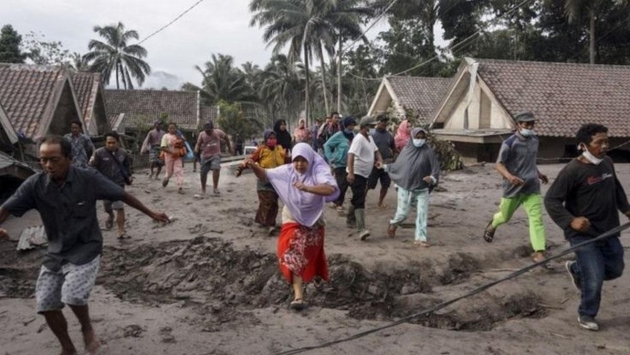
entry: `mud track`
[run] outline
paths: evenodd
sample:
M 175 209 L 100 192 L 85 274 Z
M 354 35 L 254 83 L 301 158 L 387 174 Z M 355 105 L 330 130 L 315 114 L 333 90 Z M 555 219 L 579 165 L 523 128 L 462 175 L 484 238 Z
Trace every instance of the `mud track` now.
M 107 288 L 122 300 L 150 305 L 179 303 L 183 307 L 194 307 L 195 313 L 202 316 L 206 331 L 216 331 L 220 324 L 247 317 L 247 311 L 270 307 L 286 307 L 291 299 L 291 289 L 278 271 L 276 256 L 248 249 L 235 250 L 230 242 L 201 236 L 187 241 L 174 241 L 152 244 L 144 244 L 128 248 L 106 247 L 102 257 L 101 269 L 97 283 Z M 331 282 L 313 283 L 307 286 L 306 292 L 309 306 L 346 310 L 348 316 L 358 319 L 391 320 L 414 313 L 453 297 L 453 288 L 463 293 L 486 281 L 481 268 L 482 262 L 465 253 L 456 253 L 450 256 L 447 263 L 438 267 L 430 262 L 413 263 L 401 270 L 386 267 L 368 270 L 347 256 L 337 254 L 328 256 Z M 487 292 L 436 313 L 415 319 L 410 322 L 434 328 L 469 331 L 486 331 L 507 320 L 517 317 L 545 317 L 549 311 L 538 305 L 543 296 L 525 288 L 512 287 L 508 294 Z M 5 253 L 14 255 L 14 260 L 5 260 L 0 267 L 0 292 L 9 297 L 18 298 L 32 297 L 41 251 L 32 251 L 25 253 Z M 10 243 L 3 243 L 4 250 Z

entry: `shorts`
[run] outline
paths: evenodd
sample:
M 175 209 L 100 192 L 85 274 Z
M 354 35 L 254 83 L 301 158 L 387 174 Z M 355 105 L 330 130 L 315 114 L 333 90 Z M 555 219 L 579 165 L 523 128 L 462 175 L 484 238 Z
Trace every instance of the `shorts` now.
M 76 265 L 69 263 L 62 266 L 60 270 L 56 271 L 52 271 L 45 266 L 41 267 L 40 273 L 37 281 L 36 288 L 37 312 L 40 313 L 48 311 L 61 310 L 66 304 L 76 306 L 82 306 L 87 304 L 91 291 L 94 286 L 100 263 L 100 255 L 93 260 L 84 265 Z
M 216 171 L 221 169 L 220 162 L 221 164 L 221 159 L 220 155 L 215 155 L 206 159 L 202 159 L 201 161 L 200 174 L 205 175 L 207 175 L 212 169 L 212 171 Z
M 124 202 L 120 200 L 116 201 L 104 200 L 103 203 L 104 208 L 106 212 L 110 212 L 113 210 L 123 210 L 124 208 Z
M 379 180 L 380 180 L 381 187 L 385 189 L 389 188 L 391 184 L 391 180 L 388 173 L 383 169 L 373 168 L 371 173 L 367 180 L 367 185 L 368 189 L 375 189 Z

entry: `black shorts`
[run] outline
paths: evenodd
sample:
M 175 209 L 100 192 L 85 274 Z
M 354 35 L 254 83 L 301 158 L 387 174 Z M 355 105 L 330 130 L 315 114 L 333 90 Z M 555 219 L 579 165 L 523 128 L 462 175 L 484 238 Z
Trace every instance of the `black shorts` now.
M 379 180 L 380 180 L 381 187 L 386 189 L 390 187 L 391 183 L 391 180 L 388 173 L 383 169 L 373 168 L 371 173 L 367 180 L 367 185 L 368 189 L 375 189 Z

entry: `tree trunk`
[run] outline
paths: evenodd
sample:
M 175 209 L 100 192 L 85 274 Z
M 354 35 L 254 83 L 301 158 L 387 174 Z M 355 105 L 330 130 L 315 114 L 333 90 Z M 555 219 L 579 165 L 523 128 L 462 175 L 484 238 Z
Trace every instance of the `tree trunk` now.
M 322 51 L 321 44 L 318 49 L 319 53 L 321 66 L 322 80 L 322 87 L 325 106 L 325 110 L 327 115 L 330 114 L 328 99 L 327 95 L 326 74 L 326 69 Z
M 342 80 L 342 41 L 341 37 L 339 37 L 338 60 L 338 65 L 337 72 L 338 70 L 337 86 L 338 84 L 337 93 L 337 112 L 341 112 L 342 111 L 341 107 L 342 89 L 341 78 Z
M 589 12 L 589 19 L 590 23 L 589 27 L 589 48 L 590 64 L 595 64 L 596 53 L 595 46 L 596 48 L 595 40 L 596 42 L 595 34 L 595 30 L 596 16 L 595 9 L 590 9 Z
M 307 44 L 304 44 L 304 52 L 305 74 L 305 118 L 308 125 L 312 122 L 309 120 L 310 114 L 310 91 L 309 68 L 308 48 Z
M 119 87 L 119 67 L 117 62 L 116 65 L 116 84 L 117 90 L 121 89 Z

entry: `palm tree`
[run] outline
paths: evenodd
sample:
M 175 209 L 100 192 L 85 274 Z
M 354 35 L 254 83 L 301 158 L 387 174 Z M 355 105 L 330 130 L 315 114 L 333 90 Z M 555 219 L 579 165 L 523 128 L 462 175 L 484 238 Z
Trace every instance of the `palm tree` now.
M 120 89 L 120 81 L 122 81 L 124 89 L 133 89 L 132 77 L 136 79 L 140 87 L 151 70 L 150 66 L 142 58 L 147 57 L 147 52 L 145 48 L 137 44 L 128 45 L 128 41 L 132 39 L 139 39 L 138 31 L 132 30 L 126 31 L 124 25 L 120 22 L 116 25 L 112 25 L 103 27 L 97 26 L 94 27 L 94 32 L 98 33 L 106 41 L 92 40 L 89 42 L 88 47 L 91 51 L 85 55 L 85 60 L 93 62 L 91 70 L 101 72 L 105 80 L 105 84 L 109 84 L 112 74 L 115 73 L 117 89 Z
M 334 52 L 334 45 L 341 37 L 338 33 L 344 33 L 343 25 L 353 30 L 358 29 L 348 35 L 361 34 L 359 22 L 361 13 L 368 13 L 370 9 L 357 7 L 361 0 L 251 0 L 249 10 L 255 13 L 251 21 L 252 26 L 257 24 L 261 27 L 266 27 L 262 38 L 270 45 L 275 44 L 273 53 L 277 53 L 288 44 L 289 48 L 288 58 L 291 63 L 295 63 L 299 57 L 303 58 L 305 78 L 305 108 L 307 123 L 310 118 L 310 63 L 314 54 L 320 58 L 322 65 L 324 49 L 331 56 Z M 325 70 L 321 73 L 325 78 Z M 323 79 L 322 84 L 327 80 Z M 324 87 L 324 92 L 328 91 Z
M 70 57 L 71 62 L 68 65 L 69 69 L 75 72 L 82 72 L 89 71 L 91 66 L 88 60 L 86 60 L 85 56 L 80 54 L 81 53 L 74 52 Z
M 199 90 L 202 97 L 207 105 L 213 105 L 222 100 L 231 103 L 235 102 L 256 101 L 242 71 L 234 66 L 234 60 L 232 56 L 220 54 L 217 55 L 213 54 L 212 59 L 204 64 L 204 68 L 197 66 L 194 67 L 202 76 L 201 87 L 189 83 L 183 84 L 182 89 L 187 90 Z
M 284 116 L 287 120 L 299 116 L 299 101 L 301 100 L 303 89 L 303 81 L 297 69 L 296 65 L 291 63 L 286 55 L 280 54 L 274 54 L 261 75 L 262 79 L 260 90 L 260 98 L 267 108 L 271 117 Z
M 597 17 L 601 9 L 604 4 L 604 0 L 563 0 L 566 13 L 570 22 L 577 22 L 586 14 L 589 21 L 589 59 L 591 64 L 595 64 L 596 56 L 596 25 Z M 620 5 L 629 1 L 627 0 L 614 0 L 615 4 Z M 546 0 L 547 6 L 553 3 L 557 0 Z

